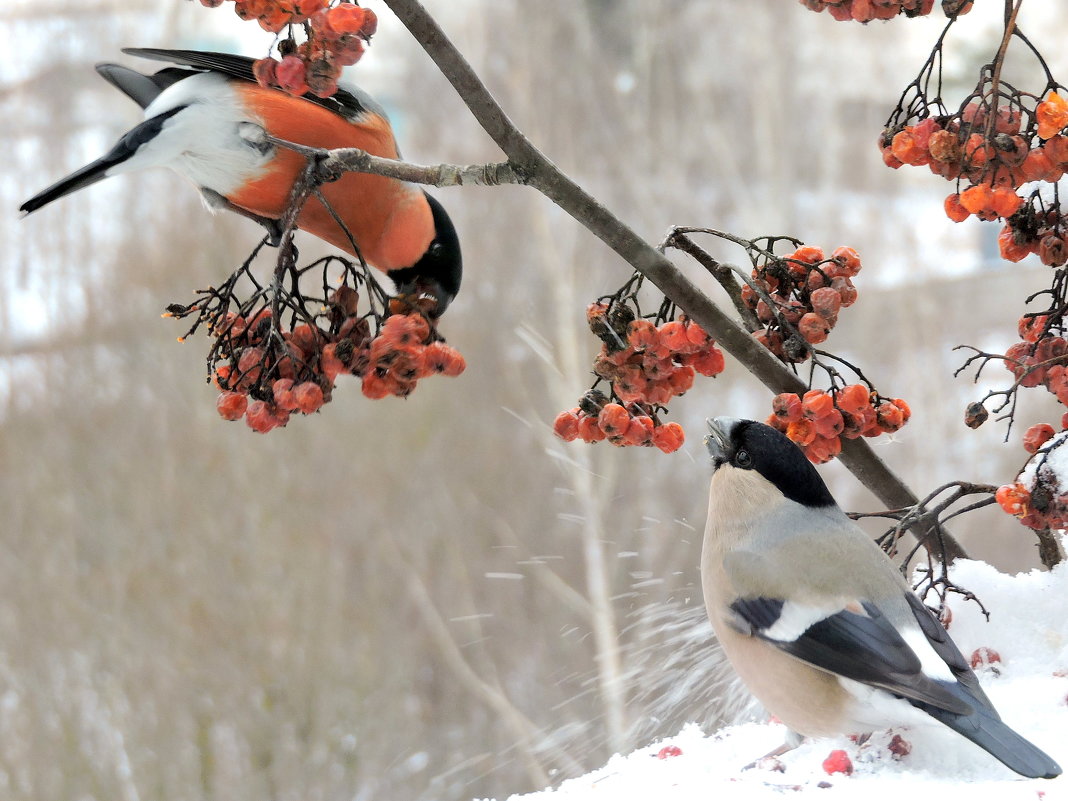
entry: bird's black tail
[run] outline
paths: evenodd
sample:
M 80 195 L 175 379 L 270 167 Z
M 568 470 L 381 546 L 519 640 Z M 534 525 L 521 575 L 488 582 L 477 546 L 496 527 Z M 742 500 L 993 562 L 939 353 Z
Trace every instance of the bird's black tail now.
M 168 87 L 192 74 L 190 70 L 178 68 L 166 68 L 152 75 L 146 75 L 124 66 L 111 63 L 101 63 L 96 65 L 95 69 L 103 78 L 130 98 L 142 108 L 146 108 Z
M 951 713 L 921 702 L 911 701 L 914 705 L 985 750 L 1013 771 L 1025 777 L 1053 779 L 1063 772 L 1056 762 L 1044 752 L 1005 724 L 992 707 L 973 697 L 966 697 L 976 710 L 970 715 L 966 716 Z M 956 685 L 962 696 L 971 696 L 965 689 Z
M 148 119 L 125 134 L 107 154 L 53 184 L 22 204 L 19 210 L 25 214 L 31 213 L 57 199 L 93 184 L 107 177 L 112 169 L 131 158 L 142 146 L 157 135 L 166 121 L 184 107 L 178 107 Z

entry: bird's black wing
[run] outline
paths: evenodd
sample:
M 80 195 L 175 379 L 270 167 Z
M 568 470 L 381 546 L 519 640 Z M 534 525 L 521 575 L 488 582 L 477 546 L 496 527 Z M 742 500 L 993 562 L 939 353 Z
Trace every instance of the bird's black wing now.
M 968 689 L 969 693 L 986 706 L 996 718 L 997 714 L 985 693 L 982 689 L 975 674 L 966 660 L 939 621 L 917 596 L 906 592 L 905 597 L 922 631 L 935 652 L 947 665 L 958 681 Z
M 887 690 L 903 698 L 916 700 L 957 715 L 970 715 L 973 707 L 942 683 L 924 675 L 919 658 L 877 607 L 867 602 L 862 603 L 866 614 L 842 610 L 821 618 L 792 639 L 781 639 L 767 634 L 782 615 L 786 603 L 782 599 L 762 598 L 738 599 L 729 607 L 751 627 L 751 633 L 808 664 L 842 677 Z
M 905 595 L 921 629 L 937 655 L 944 660 L 957 681 L 934 680 L 923 673 L 919 658 L 874 604 L 862 603 L 866 615 L 844 610 L 820 618 L 792 640 L 769 636 L 788 604 L 782 600 L 770 598 L 739 599 L 730 605 L 739 627 L 807 663 L 840 676 L 890 691 L 981 747 L 1015 772 L 1033 778 L 1052 778 L 1061 774 L 1060 766 L 1045 753 L 1002 722 L 963 657 L 946 632 L 920 600 L 909 594 Z
M 218 72 L 240 80 L 255 81 L 252 68 L 254 60 L 248 57 L 225 53 L 201 51 L 148 48 L 124 48 L 122 52 L 137 57 L 177 64 L 201 70 Z M 370 111 L 377 113 L 377 109 L 369 109 L 366 102 L 355 93 L 340 87 L 332 97 L 321 98 L 311 94 L 304 95 L 303 99 L 321 106 L 348 119 Z

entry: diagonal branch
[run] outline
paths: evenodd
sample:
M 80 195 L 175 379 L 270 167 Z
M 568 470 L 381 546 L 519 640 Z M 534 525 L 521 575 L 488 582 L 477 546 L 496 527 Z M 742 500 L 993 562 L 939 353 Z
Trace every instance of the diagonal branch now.
M 666 258 L 559 169 L 521 133 L 512 122 L 459 51 L 418 0 L 384 0 L 390 8 L 415 37 L 455 89 L 480 124 L 507 156 L 513 170 L 602 240 L 635 269 L 647 277 L 774 393 L 805 391 L 805 384 L 708 298 Z M 840 459 L 854 475 L 890 509 L 914 505 L 918 498 L 861 439 L 846 441 Z M 964 549 L 949 535 L 932 528 L 919 527 L 913 531 L 928 549 L 940 554 L 943 546 L 946 560 L 966 556 Z

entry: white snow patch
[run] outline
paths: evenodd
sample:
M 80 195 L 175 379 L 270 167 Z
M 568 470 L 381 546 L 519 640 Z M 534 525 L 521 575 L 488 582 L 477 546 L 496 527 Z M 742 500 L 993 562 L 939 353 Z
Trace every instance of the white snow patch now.
M 782 773 L 763 766 L 745 770 L 744 766 L 783 743 L 788 730 L 774 723 L 750 723 L 728 727 L 707 735 L 691 723 L 676 736 L 625 755 L 614 755 L 604 767 L 545 791 L 511 798 L 517 801 L 588 801 L 597 798 L 615 801 L 720 801 L 794 798 L 809 793 L 821 799 L 863 799 L 867 801 L 900 801 L 904 798 L 966 798 L 970 801 L 1068 801 L 1068 777 L 1028 780 L 1017 776 L 977 747 L 940 725 L 875 733 L 862 747 L 845 737 L 808 741 L 780 758 Z M 1005 721 L 1068 769 L 1068 563 L 1048 572 L 1038 570 L 1010 577 L 981 562 L 959 561 L 950 573 L 955 582 L 975 593 L 992 615 L 987 623 L 976 604 L 954 595 L 947 599 L 953 616 L 948 630 L 966 658 L 982 645 L 997 651 L 1001 658 L 997 671 L 983 668 L 978 677 Z M 825 774 L 821 764 L 833 749 L 845 749 L 853 764 L 853 775 Z M 886 748 L 895 732 L 911 744 L 911 753 L 897 760 Z M 657 758 L 661 750 L 671 745 L 682 753 Z

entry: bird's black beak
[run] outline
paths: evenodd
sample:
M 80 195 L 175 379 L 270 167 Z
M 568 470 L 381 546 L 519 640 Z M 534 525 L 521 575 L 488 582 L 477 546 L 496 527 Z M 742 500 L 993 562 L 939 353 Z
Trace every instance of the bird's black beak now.
M 728 460 L 727 452 L 729 429 L 723 425 L 725 418 L 706 419 L 709 431 L 704 441 L 709 452 L 715 469 Z
M 436 320 L 442 315 L 452 301 L 454 295 L 446 291 L 439 281 L 426 276 L 420 276 L 415 279 L 398 284 L 395 299 L 411 308 L 417 308 L 432 319 Z

